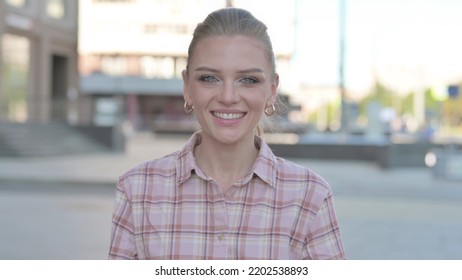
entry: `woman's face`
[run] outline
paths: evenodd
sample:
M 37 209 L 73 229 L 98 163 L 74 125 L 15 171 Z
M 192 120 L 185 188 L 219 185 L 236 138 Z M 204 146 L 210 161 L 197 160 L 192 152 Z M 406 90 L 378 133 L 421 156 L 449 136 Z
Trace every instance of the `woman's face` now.
M 244 36 L 214 36 L 202 39 L 198 42 L 190 60 L 188 71 L 183 73 L 184 85 L 184 99 L 195 107 L 195 113 L 202 130 L 203 137 L 226 144 L 232 144 L 247 140 L 253 143 L 254 133 L 266 106 L 271 106 L 274 102 L 279 81 L 277 75 L 273 74 L 270 63 L 267 57 L 267 52 L 260 41 Z

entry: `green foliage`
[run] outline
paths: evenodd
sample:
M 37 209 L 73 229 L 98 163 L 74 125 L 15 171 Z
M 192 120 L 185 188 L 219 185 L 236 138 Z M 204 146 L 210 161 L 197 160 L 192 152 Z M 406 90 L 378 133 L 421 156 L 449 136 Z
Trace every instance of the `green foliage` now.
M 370 102 L 375 101 L 379 103 L 383 107 L 391 107 L 395 109 L 398 114 L 412 114 L 414 110 L 414 92 L 410 92 L 403 96 L 399 95 L 395 92 L 379 82 L 377 82 L 373 90 L 370 95 L 363 99 L 360 103 L 360 114 L 364 115 L 366 111 L 367 106 Z M 441 105 L 439 101 L 435 99 L 433 94 L 432 89 L 425 89 L 425 106 L 427 110 L 434 112 L 439 112 Z
M 392 105 L 392 100 L 394 93 L 393 91 L 382 84 L 378 81 L 376 81 L 376 83 L 372 92 L 360 102 L 359 103 L 359 114 L 362 115 L 366 115 L 367 105 L 372 102 L 375 101 L 379 103 L 382 107 L 391 107 Z
M 398 116 L 408 114 L 413 115 L 415 110 L 414 105 L 415 92 L 410 92 L 404 95 L 401 95 L 377 81 L 370 94 L 358 102 L 360 116 L 367 116 L 367 108 L 369 103 L 376 102 L 382 107 L 389 107 L 394 108 Z M 433 89 L 425 89 L 425 103 L 426 117 L 435 120 L 442 120 L 456 117 L 462 119 L 462 95 L 457 100 L 451 99 L 445 101 L 441 101 L 436 98 Z M 328 104 L 327 113 L 328 122 L 339 119 L 340 109 L 340 100 L 337 100 Z M 313 113 L 310 117 L 310 122 L 315 122 L 318 116 L 317 113 Z
M 434 110 L 438 110 L 440 106 L 440 101 L 436 100 L 434 96 L 435 96 L 434 91 L 433 89 L 427 89 L 425 92 L 425 106 L 427 109 Z
M 411 92 L 402 98 L 401 103 L 401 114 L 412 114 L 414 109 L 413 110 L 414 98 L 414 94 L 415 93 Z

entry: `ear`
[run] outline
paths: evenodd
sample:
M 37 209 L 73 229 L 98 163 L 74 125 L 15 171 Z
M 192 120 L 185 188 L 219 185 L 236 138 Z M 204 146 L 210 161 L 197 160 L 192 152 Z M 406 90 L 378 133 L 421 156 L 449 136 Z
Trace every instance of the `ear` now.
M 190 98 L 188 90 L 188 75 L 187 70 L 183 70 L 182 72 L 183 86 L 183 96 L 185 101 L 186 101 L 190 100 Z
M 279 87 L 279 76 L 276 72 L 275 74 L 271 84 L 271 96 L 269 100 L 270 102 L 271 100 L 271 104 L 274 104 L 276 100 L 278 85 Z

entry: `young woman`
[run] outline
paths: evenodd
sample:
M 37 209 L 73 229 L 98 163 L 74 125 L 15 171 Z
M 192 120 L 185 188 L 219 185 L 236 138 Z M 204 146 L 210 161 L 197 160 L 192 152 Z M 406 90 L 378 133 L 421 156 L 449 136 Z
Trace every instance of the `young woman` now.
M 225 8 L 211 13 L 195 30 L 188 52 L 187 70 L 183 71 L 185 108 L 186 113 L 194 113 L 201 129 L 192 136 L 182 149 L 165 157 L 147 162 L 135 167 L 120 177 L 117 188 L 109 259 L 344 259 L 345 255 L 333 204 L 333 194 L 327 182 L 311 170 L 275 156 L 259 135 L 259 123 L 264 114 L 270 116 L 275 113 L 279 77 L 275 70 L 275 59 L 266 26 L 245 10 L 234 8 Z

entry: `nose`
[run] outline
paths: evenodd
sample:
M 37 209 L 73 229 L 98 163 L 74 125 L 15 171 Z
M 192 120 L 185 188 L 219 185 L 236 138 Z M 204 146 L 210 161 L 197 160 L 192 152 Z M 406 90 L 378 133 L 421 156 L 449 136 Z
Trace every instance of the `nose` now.
M 224 83 L 223 87 L 218 95 L 218 100 L 222 103 L 228 105 L 236 103 L 240 100 L 240 98 L 235 85 L 234 84 L 234 83 L 229 82 L 231 83 Z

